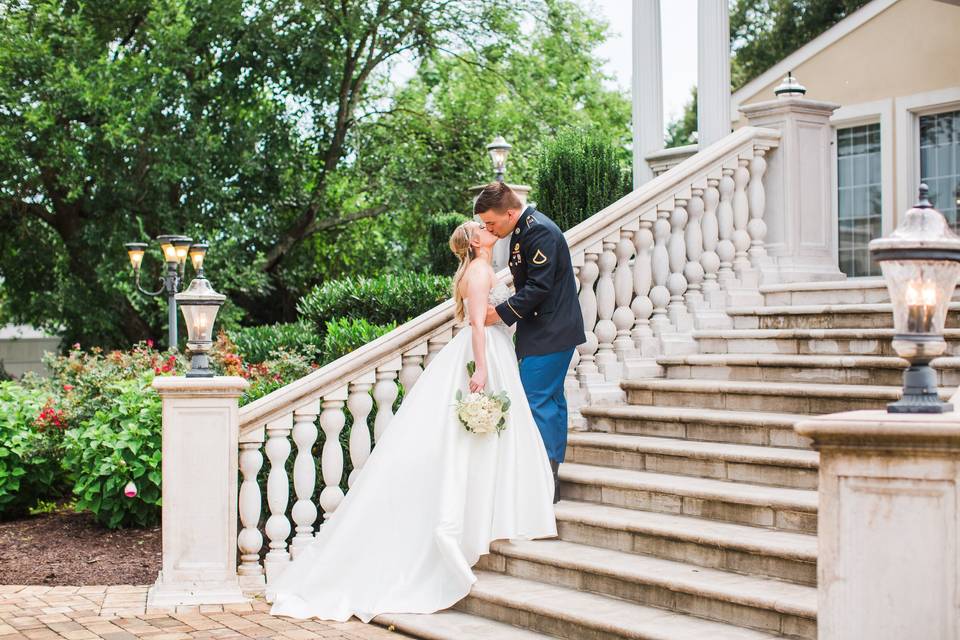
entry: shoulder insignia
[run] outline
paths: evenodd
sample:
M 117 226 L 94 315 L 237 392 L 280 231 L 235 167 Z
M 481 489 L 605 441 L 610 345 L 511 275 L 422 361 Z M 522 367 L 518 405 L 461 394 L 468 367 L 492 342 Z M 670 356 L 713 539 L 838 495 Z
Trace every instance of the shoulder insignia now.
M 529 215 L 526 220 L 527 228 L 528 228 L 533 225 L 536 221 L 534 217 L 535 216 Z
M 519 252 L 520 248 L 520 246 L 519 242 L 517 243 L 516 243 L 513 249 L 513 252 Z
M 548 261 L 547 257 L 543 254 L 541 250 L 538 249 L 532 259 L 532 263 L 536 265 L 540 265 L 544 264 Z

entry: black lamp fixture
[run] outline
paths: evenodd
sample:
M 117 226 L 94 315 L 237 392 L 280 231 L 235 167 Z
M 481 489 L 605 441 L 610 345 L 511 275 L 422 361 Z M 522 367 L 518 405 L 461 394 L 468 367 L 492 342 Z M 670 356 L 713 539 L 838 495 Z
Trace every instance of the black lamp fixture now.
M 498 135 L 492 142 L 486 145 L 494 166 L 495 178 L 497 182 L 503 182 L 504 178 L 506 163 L 512 146 L 503 137 Z

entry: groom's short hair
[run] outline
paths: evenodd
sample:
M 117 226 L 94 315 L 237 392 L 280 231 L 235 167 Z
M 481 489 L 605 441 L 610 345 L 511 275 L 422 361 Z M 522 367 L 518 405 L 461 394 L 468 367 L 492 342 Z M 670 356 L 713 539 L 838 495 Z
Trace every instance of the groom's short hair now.
M 521 201 L 514 191 L 503 182 L 492 182 L 483 187 L 474 205 L 474 214 L 478 214 L 492 210 L 498 213 L 503 213 L 509 209 L 519 209 L 522 205 Z

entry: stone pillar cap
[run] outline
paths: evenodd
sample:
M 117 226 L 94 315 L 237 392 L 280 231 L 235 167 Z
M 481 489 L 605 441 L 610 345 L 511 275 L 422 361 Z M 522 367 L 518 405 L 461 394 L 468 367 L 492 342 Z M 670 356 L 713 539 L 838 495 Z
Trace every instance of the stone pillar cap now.
M 249 382 L 242 377 L 234 376 L 222 376 L 189 378 L 182 376 L 159 376 L 154 378 L 152 386 L 162 395 L 206 396 L 233 397 L 241 395 L 249 386 Z
M 813 439 L 816 448 L 829 447 L 841 447 L 846 449 L 907 448 L 934 449 L 960 449 L 960 413 L 955 412 L 939 414 L 892 414 L 882 410 L 861 410 L 813 417 L 795 424 L 795 429 L 800 435 Z

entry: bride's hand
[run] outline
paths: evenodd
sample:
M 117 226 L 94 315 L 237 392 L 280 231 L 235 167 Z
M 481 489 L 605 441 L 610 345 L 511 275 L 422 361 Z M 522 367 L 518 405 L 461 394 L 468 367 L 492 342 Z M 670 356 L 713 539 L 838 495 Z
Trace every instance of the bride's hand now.
M 487 377 L 486 371 L 482 370 L 478 368 L 471 377 L 469 381 L 469 389 L 471 393 L 483 391 L 486 385 Z

